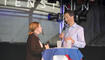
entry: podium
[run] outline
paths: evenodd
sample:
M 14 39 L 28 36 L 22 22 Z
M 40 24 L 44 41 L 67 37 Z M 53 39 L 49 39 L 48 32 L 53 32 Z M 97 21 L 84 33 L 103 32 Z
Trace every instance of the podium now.
M 56 57 L 57 55 L 60 56 L 64 56 L 68 55 L 71 60 L 81 60 L 83 57 L 82 52 L 81 54 L 80 50 L 76 49 L 64 48 L 53 48 L 45 50 L 42 52 L 42 58 L 45 60 L 53 60 L 55 55 Z

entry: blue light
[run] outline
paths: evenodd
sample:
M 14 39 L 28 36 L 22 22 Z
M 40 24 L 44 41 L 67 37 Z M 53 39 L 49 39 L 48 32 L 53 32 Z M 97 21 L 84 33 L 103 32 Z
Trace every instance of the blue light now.
M 50 14 L 48 14 L 48 20 L 50 20 Z

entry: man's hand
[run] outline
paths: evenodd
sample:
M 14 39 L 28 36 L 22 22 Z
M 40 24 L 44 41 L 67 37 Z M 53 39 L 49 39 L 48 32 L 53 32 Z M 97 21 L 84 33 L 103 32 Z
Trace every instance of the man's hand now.
M 73 45 L 75 41 L 70 37 L 67 37 L 63 39 L 66 40 L 64 41 L 71 40 L 71 41 Z
M 63 39 L 64 37 L 64 33 L 62 32 L 59 36 L 59 38 Z

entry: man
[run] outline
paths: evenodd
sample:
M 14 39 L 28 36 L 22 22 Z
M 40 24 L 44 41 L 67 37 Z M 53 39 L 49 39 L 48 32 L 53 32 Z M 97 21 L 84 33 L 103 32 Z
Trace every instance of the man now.
M 80 48 L 84 48 L 86 44 L 85 41 L 84 35 L 84 31 L 83 27 L 79 26 L 81 25 L 76 24 L 76 22 L 74 20 L 74 12 L 72 11 L 66 11 L 64 14 L 64 18 L 66 19 L 64 19 L 66 23 L 67 23 L 69 27 L 65 29 L 65 31 L 60 34 L 59 37 L 62 39 L 64 39 L 63 46 L 63 47 L 67 47 L 67 45 L 66 45 L 68 40 L 71 40 L 72 46 L 71 48 L 76 49 Z

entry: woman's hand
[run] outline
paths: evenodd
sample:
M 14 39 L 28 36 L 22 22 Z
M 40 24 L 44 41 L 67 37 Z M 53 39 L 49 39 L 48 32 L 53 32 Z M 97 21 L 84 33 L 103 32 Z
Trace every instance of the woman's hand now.
M 46 44 L 45 47 L 47 49 L 49 49 L 49 44 Z

